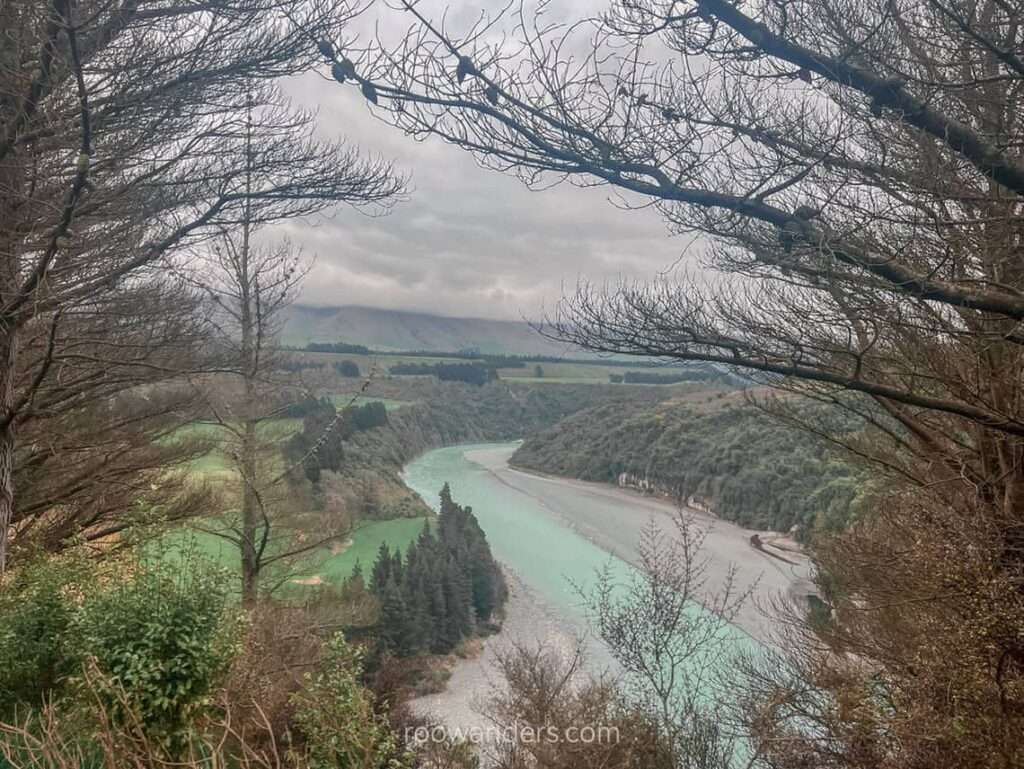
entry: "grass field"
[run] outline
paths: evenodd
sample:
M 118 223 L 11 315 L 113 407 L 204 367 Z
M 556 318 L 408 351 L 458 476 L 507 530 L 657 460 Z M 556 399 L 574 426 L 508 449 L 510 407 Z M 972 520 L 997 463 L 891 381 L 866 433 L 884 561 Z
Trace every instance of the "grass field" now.
M 499 378 L 511 381 L 524 382 L 575 384 L 609 383 L 609 374 L 622 374 L 630 370 L 629 366 L 610 365 L 602 362 L 585 363 L 569 360 L 561 360 L 556 362 L 526 361 L 524 367 L 499 368 Z M 386 377 L 391 366 L 403 364 L 466 363 L 467 359 L 447 357 L 424 357 L 383 353 L 371 355 L 319 352 L 292 351 L 288 354 L 300 360 L 321 363 L 327 367 L 342 360 L 351 360 L 356 362 L 364 376 L 373 371 L 376 377 Z M 535 377 L 537 364 L 543 371 L 544 377 Z M 395 408 L 403 402 L 394 400 Z M 377 398 L 367 398 L 367 400 L 386 400 Z
M 397 547 L 403 550 L 419 535 L 428 519 L 420 517 L 364 522 L 358 525 L 342 552 L 332 554 L 328 548 L 324 548 L 311 556 L 312 568 L 299 575 L 298 579 L 319 577 L 323 582 L 338 585 L 350 576 L 357 563 L 361 564 L 364 574 L 369 575 L 381 544 L 386 543 L 392 549 Z
M 371 568 L 380 545 L 385 542 L 391 547 L 405 547 L 419 535 L 427 518 L 423 517 L 361 522 L 342 548 L 323 547 L 312 552 L 290 568 L 294 575 L 287 584 L 286 594 L 292 595 L 303 590 L 303 585 L 293 580 L 305 580 L 312 584 L 321 582 L 338 585 L 351 575 L 357 561 L 367 570 Z M 178 565 L 198 558 L 237 575 L 239 568 L 239 554 L 236 546 L 223 538 L 195 527 L 184 527 L 166 533 L 146 548 L 147 554 Z M 229 483 L 237 478 L 229 459 L 216 445 L 231 438 L 229 432 L 215 424 L 194 423 L 181 428 L 174 434 L 183 439 L 198 439 L 210 441 L 211 451 L 190 463 L 189 470 L 199 479 L 216 483 Z M 283 418 L 265 421 L 260 428 L 262 437 L 268 440 L 284 440 L 301 429 L 303 420 L 299 418 Z M 408 402 L 360 396 L 356 404 L 381 400 L 390 411 L 399 408 Z M 333 395 L 334 404 L 340 406 L 349 405 L 352 395 Z M 202 528 L 213 530 L 219 525 L 215 520 L 197 523 Z
M 386 543 L 391 548 L 405 549 L 419 535 L 428 519 L 422 517 L 365 522 L 359 525 L 338 553 L 325 546 L 312 552 L 299 563 L 290 565 L 287 582 L 282 587 L 284 596 L 299 597 L 307 586 L 320 584 L 341 585 L 352 573 L 357 563 L 361 564 L 364 574 L 369 575 L 381 544 Z M 148 546 L 146 551 L 149 556 L 175 565 L 200 560 L 237 575 L 239 571 L 239 552 L 233 544 L 213 534 L 190 527 L 169 532 Z
M 341 550 L 335 553 L 328 546 L 311 552 L 301 563 L 292 564 L 287 594 L 318 583 L 338 586 L 348 579 L 357 562 L 368 577 L 382 543 L 387 543 L 388 548 L 405 550 L 420 534 L 428 518 L 397 518 L 390 520 L 365 521 L 359 524 Z M 190 526 L 170 531 L 145 549 L 148 555 L 170 563 L 178 564 L 200 559 L 232 573 L 239 573 L 239 550 L 229 542 L 208 532 Z
M 181 528 L 165 534 L 146 548 L 146 554 L 173 564 L 186 563 L 197 558 L 220 568 L 236 573 L 239 568 L 239 551 L 233 544 L 218 536 L 192 528 Z
M 218 446 L 232 439 L 230 432 L 215 424 L 197 422 L 183 426 L 175 431 L 174 437 L 185 439 L 198 439 L 211 442 L 211 450 L 189 464 L 190 473 L 203 480 L 230 480 L 235 472 L 228 458 Z M 302 429 L 302 418 L 278 418 L 261 423 L 259 430 L 261 438 L 266 441 L 283 441 Z

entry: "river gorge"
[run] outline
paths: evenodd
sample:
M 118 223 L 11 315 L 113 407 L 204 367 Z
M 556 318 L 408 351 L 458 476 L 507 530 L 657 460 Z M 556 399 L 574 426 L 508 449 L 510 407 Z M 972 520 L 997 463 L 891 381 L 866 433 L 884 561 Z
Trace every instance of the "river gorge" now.
M 445 692 L 420 699 L 416 707 L 450 726 L 468 727 L 480 724 L 477 699 L 495 686 L 495 653 L 508 643 L 540 644 L 566 655 L 578 644 L 582 643 L 592 673 L 613 665 L 609 653 L 589 632 L 579 592 L 592 584 L 597 570 L 607 566 L 618 577 L 627 579 L 638 557 L 637 547 L 642 531 L 652 522 L 668 536 L 677 507 L 669 501 L 600 484 L 543 476 L 517 470 L 508 463 L 518 443 L 456 445 L 427 452 L 404 467 L 403 481 L 436 509 L 438 490 L 447 482 L 456 501 L 471 506 L 508 578 L 512 592 L 502 633 L 488 641 L 483 656 L 458 664 Z M 707 560 L 707 589 L 717 591 L 734 568 L 738 590 L 752 591 L 723 642 L 748 650 L 770 641 L 771 619 L 764 609 L 775 597 L 797 597 L 813 590 L 807 558 L 789 552 L 784 560 L 750 547 L 750 531 L 692 510 L 693 521 L 707 532 L 703 553 Z

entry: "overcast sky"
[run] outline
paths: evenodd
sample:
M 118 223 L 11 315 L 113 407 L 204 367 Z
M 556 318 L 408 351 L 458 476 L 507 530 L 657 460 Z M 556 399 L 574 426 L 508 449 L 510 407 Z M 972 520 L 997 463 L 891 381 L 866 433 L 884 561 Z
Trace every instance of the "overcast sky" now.
M 686 239 L 672 238 L 654 210 L 620 210 L 610 200 L 615 193 L 607 187 L 582 189 L 566 183 L 542 192 L 531 191 L 513 176 L 478 168 L 470 154 L 436 139 L 420 143 L 373 117 L 359 92 L 309 74 L 287 87 L 298 104 L 318 106 L 323 136 L 347 139 L 367 152 L 389 159 L 411 179 L 411 195 L 387 216 L 373 219 L 344 207 L 312 223 L 295 223 L 287 228 L 287 235 L 317 260 L 298 301 L 318 305 L 354 304 L 452 315 L 518 319 L 537 317 L 581 278 L 597 282 L 625 277 L 651 278 L 673 266 L 686 249 Z

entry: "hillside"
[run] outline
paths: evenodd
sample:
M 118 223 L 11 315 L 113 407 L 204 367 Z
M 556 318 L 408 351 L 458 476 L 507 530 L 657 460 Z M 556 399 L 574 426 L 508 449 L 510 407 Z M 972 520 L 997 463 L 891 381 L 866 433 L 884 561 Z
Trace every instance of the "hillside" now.
M 443 350 L 452 352 L 474 348 L 485 354 L 579 355 L 578 351 L 544 338 L 526 323 L 472 318 L 457 318 L 426 314 L 355 306 L 333 307 L 316 307 L 297 305 L 290 308 L 282 334 L 282 343 L 301 347 L 311 342 L 345 342 L 363 345 L 381 351 Z
M 681 499 L 696 496 L 719 516 L 750 528 L 786 531 L 796 524 L 806 538 L 814 530 L 839 530 L 856 515 L 866 490 L 862 470 L 843 461 L 821 441 L 779 423 L 751 406 L 727 403 L 720 408 L 699 408 L 676 401 L 635 403 L 599 404 L 571 414 L 554 426 L 528 437 L 512 458 L 512 464 L 526 469 L 586 480 L 616 483 L 649 489 Z
M 387 412 L 386 424 L 347 435 L 336 467 L 323 474 L 318 493 L 339 498 L 358 493 L 362 499 L 347 502 L 362 505 L 362 517 L 392 517 L 421 515 L 426 511 L 400 480 L 401 466 L 425 450 L 457 444 L 519 439 L 549 427 L 579 410 L 601 404 L 654 403 L 667 396 L 668 388 L 642 388 L 572 385 L 541 387 L 496 382 L 480 387 L 451 382 L 422 382 L 416 401 Z M 320 435 L 320 427 L 310 422 L 310 430 L 296 446 L 297 457 Z M 328 462 L 328 452 L 321 451 L 317 456 Z

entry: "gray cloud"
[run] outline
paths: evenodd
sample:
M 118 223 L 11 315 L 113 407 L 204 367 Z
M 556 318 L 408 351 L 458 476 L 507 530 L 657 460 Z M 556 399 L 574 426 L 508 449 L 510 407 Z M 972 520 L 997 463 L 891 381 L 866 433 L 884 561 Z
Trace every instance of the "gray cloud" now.
M 388 216 L 371 218 L 343 206 L 314 222 L 295 222 L 278 229 L 317 260 L 305 283 L 300 301 L 326 305 L 351 304 L 418 310 L 454 315 L 504 318 L 537 317 L 542 306 L 549 307 L 581 278 L 599 282 L 624 277 L 650 278 L 676 264 L 686 247 L 685 239 L 671 237 L 654 210 L 620 210 L 608 200 L 614 193 L 607 188 L 579 188 L 566 183 L 542 192 L 529 191 L 517 178 L 478 168 L 470 154 L 436 139 L 419 143 L 373 117 L 357 92 L 311 73 L 287 85 L 297 104 L 319 108 L 319 130 L 325 138 L 345 138 L 366 152 L 387 158 L 411 178 L 412 194 Z

